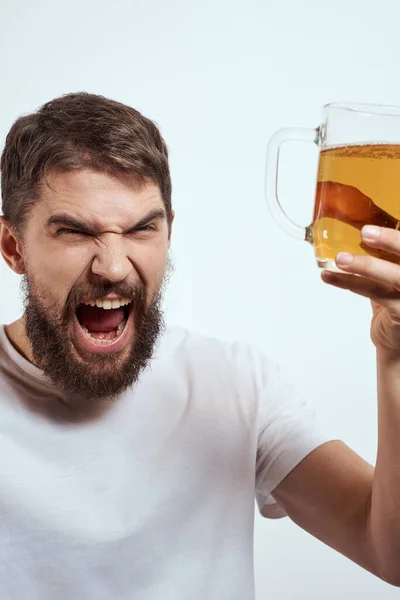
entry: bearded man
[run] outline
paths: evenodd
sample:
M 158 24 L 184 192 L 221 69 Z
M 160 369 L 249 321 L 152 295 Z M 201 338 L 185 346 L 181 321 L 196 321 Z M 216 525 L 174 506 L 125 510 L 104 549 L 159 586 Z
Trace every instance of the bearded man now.
M 400 586 L 400 479 L 397 461 L 400 451 L 400 318 L 400 266 L 371 257 L 337 256 L 343 273 L 323 275 L 325 282 L 367 296 L 375 302 L 372 338 L 377 348 L 379 421 L 379 449 L 375 470 L 340 441 L 330 439 L 316 424 L 312 411 L 283 379 L 278 368 L 256 350 L 241 343 L 226 343 L 177 328 L 164 327 L 162 295 L 171 267 L 169 252 L 174 217 L 167 147 L 156 125 L 132 108 L 100 96 L 78 92 L 58 98 L 15 122 L 7 137 L 1 160 L 2 207 L 0 248 L 7 265 L 22 278 L 25 306 L 20 320 L 0 328 L 0 587 L 2 599 L 57 600 L 249 600 L 254 598 L 253 553 L 254 499 L 265 517 L 289 517 L 307 531 L 385 581 Z M 384 228 L 363 229 L 364 243 L 400 255 L 400 232 Z

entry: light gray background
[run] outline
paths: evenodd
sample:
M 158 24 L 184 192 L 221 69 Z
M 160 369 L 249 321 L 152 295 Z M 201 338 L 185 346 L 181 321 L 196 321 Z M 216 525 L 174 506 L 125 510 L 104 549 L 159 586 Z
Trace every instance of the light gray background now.
M 0 58 L 1 62 L 0 135 L 2 141 L 15 118 L 60 94 L 82 90 L 99 93 L 132 105 L 158 122 L 170 148 L 176 218 L 173 242 L 176 269 L 166 303 L 171 322 L 228 339 L 251 340 L 283 364 L 300 390 L 305 391 L 335 432 L 364 457 L 374 462 L 376 451 L 376 412 L 374 351 L 369 339 L 370 309 L 366 301 L 322 285 L 310 246 L 286 237 L 271 220 L 262 197 L 266 141 L 276 128 L 291 125 L 317 127 L 323 103 L 346 100 L 400 104 L 398 73 L 400 7 L 396 0 L 272 0 L 205 0 L 197 2 L 181 0 L 48 1 L 0 0 Z M 399 590 L 386 585 L 312 538 L 286 519 L 274 523 L 257 517 L 255 547 L 258 600 L 398 599 Z M 281 190 L 285 204 L 292 216 L 306 224 L 311 218 L 317 151 L 311 144 L 285 148 Z M 0 323 L 18 318 L 21 309 L 17 278 L 0 264 Z

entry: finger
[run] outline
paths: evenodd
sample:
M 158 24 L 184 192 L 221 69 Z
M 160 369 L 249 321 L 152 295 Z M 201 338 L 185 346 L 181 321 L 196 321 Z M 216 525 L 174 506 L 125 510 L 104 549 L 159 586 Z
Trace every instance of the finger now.
M 395 290 L 372 280 L 367 279 L 363 277 L 351 274 L 343 273 L 339 273 L 328 271 L 322 271 L 321 277 L 324 282 L 338 288 L 348 290 L 358 295 L 368 298 L 374 302 L 391 310 L 399 310 L 400 302 L 400 294 Z
M 400 265 L 390 262 L 386 260 L 367 255 L 355 255 L 341 251 L 336 257 L 336 264 L 341 270 L 355 275 L 359 275 L 363 277 L 376 282 L 383 286 L 393 289 L 398 292 L 400 298 Z
M 396 229 L 381 227 L 370 225 L 365 225 L 361 231 L 362 241 L 372 248 L 381 249 L 393 254 L 400 256 L 400 232 Z

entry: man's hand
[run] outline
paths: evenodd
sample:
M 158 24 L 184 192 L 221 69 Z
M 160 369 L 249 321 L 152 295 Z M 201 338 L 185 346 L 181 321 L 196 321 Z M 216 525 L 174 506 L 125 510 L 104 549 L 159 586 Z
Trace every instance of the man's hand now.
M 346 273 L 334 273 L 326 271 L 322 272 L 322 279 L 328 284 L 351 291 L 357 294 L 367 297 L 371 300 L 373 311 L 373 317 L 371 329 L 371 338 L 378 350 L 389 354 L 400 359 L 400 265 L 385 260 L 370 256 L 353 255 L 346 253 L 340 253 L 336 259 L 337 266 Z M 383 250 L 399 257 L 400 264 L 400 232 L 393 229 L 370 226 L 364 226 L 361 232 L 363 243 L 376 250 Z
M 371 299 L 373 310 L 371 336 L 377 350 L 378 418 L 378 450 L 375 470 L 346 446 L 338 442 L 330 442 L 318 448 L 307 457 L 279 485 L 272 493 L 294 521 L 313 535 L 381 578 L 400 587 L 400 351 L 400 264 L 373 257 L 341 253 L 336 257 L 337 266 L 346 273 L 322 272 L 322 278 L 327 283 Z M 394 229 L 367 226 L 362 229 L 362 241 L 372 248 L 386 251 L 400 258 L 400 232 Z

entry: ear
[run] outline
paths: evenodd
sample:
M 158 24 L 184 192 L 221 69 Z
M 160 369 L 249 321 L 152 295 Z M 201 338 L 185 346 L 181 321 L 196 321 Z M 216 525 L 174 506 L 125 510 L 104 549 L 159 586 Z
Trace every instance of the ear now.
M 21 275 L 25 273 L 25 270 L 22 255 L 22 245 L 13 232 L 10 226 L 4 217 L 0 217 L 0 251 L 6 263 L 14 272 Z

